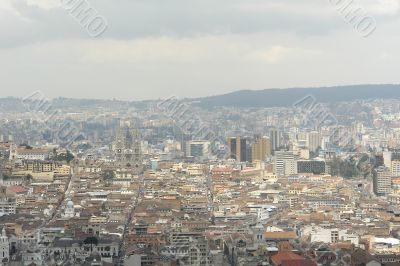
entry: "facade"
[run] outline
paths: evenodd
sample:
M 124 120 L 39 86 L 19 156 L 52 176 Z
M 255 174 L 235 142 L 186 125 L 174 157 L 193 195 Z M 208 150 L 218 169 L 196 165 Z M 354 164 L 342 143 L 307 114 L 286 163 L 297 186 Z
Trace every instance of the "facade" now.
M 309 227 L 305 227 L 302 233 L 302 235 L 310 235 L 311 239 L 311 242 L 317 243 L 319 242 L 333 244 L 331 243 L 344 242 L 350 242 L 356 246 L 360 245 L 359 244 L 359 236 L 346 230 L 342 230 L 335 228 L 325 228 L 317 226 L 316 227 L 312 226 L 311 228 Z
M 276 151 L 275 154 L 274 172 L 277 176 L 281 176 L 295 174 L 297 173 L 297 162 L 295 157 L 292 151 Z
M 389 168 L 384 167 L 380 167 L 375 169 L 373 179 L 373 190 L 376 195 L 384 196 L 385 195 L 389 195 L 391 192 L 392 178 L 392 174 L 389 169 Z
M 325 161 L 301 160 L 300 159 L 297 163 L 297 172 L 300 173 L 306 173 L 321 174 L 326 172 L 326 165 Z
M 248 148 L 247 139 L 243 137 L 238 136 L 236 137 L 231 137 L 227 139 L 228 145 L 228 158 L 230 159 L 234 159 L 239 162 L 244 162 L 249 161 L 249 155 Z
M 191 156 L 196 158 L 207 157 L 209 156 L 210 143 L 211 142 L 202 140 L 199 140 L 195 141 L 189 141 L 185 144 L 187 145 L 186 150 L 186 154 L 189 156 Z
M 279 130 L 275 129 L 272 129 L 270 132 L 270 136 L 272 152 L 276 151 L 280 146 L 280 134 Z
M 17 213 L 16 212 L 16 199 L 15 194 L 7 192 L 7 191 L 6 187 L 0 187 L 0 213 L 8 215 Z
M 321 145 L 321 138 L 319 132 L 315 131 L 308 133 L 308 147 L 311 153 L 312 152 L 316 152 Z
M 36 160 L 45 160 L 49 159 L 50 155 L 50 153 L 48 150 L 42 149 L 17 149 L 16 152 L 16 159 Z
M 252 159 L 253 162 L 257 160 L 260 161 L 264 161 L 268 155 L 269 156 L 270 156 L 272 152 L 271 147 L 271 142 L 270 138 L 264 136 L 264 137 L 257 139 L 255 143 L 253 144 L 251 148 L 252 156 L 251 155 Z
M 3 227 L 1 236 L 0 237 L 0 263 L 6 260 L 7 261 L 9 261 L 10 254 L 10 246 L 9 239 L 6 234 L 5 228 Z
M 391 160 L 390 167 L 391 173 L 395 176 L 400 176 L 400 160 L 393 160 L 392 162 Z
M 138 173 L 142 172 L 143 168 L 140 131 L 133 129 L 127 125 L 120 127 L 117 133 L 115 142 L 114 147 L 115 156 L 117 164 L 123 167 L 127 167 L 131 169 L 135 172 Z

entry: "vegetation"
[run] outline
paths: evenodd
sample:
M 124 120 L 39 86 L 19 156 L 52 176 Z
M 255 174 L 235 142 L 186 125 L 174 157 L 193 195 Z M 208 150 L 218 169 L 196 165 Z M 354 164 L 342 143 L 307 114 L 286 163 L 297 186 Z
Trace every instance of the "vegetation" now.
M 341 86 L 326 88 L 302 88 L 280 89 L 276 89 L 258 90 L 254 91 L 250 90 L 246 90 L 238 91 L 222 95 L 211 96 L 197 99 L 200 106 L 207 108 L 212 108 L 218 106 L 254 107 L 276 107 L 291 106 L 299 100 L 308 95 L 314 95 L 318 102 L 331 103 L 335 103 L 343 101 L 350 101 L 358 99 L 383 98 L 400 98 L 400 85 L 356 85 L 354 86 Z
M 93 251 L 93 245 L 97 246 L 98 244 L 98 239 L 96 237 L 92 236 L 90 237 L 88 237 L 82 242 L 86 245 L 90 245 L 90 250 Z
M 331 166 L 331 174 L 334 176 L 340 176 L 346 178 L 361 177 L 365 178 L 371 174 L 371 170 L 376 166 L 370 164 L 369 157 L 362 157 L 358 159 L 351 157 L 343 161 L 341 158 L 336 158 L 327 164 Z
M 335 176 L 340 176 L 346 178 L 358 177 L 358 172 L 355 165 L 348 160 L 342 160 L 338 158 L 335 158 L 334 160 L 328 163 L 330 165 L 331 169 L 331 174 Z
M 102 170 L 101 176 L 103 179 L 103 183 L 104 181 L 106 186 L 110 186 L 112 182 L 112 181 L 115 177 L 115 172 L 111 170 L 104 170 L 103 172 Z
M 75 158 L 73 154 L 69 151 L 65 152 L 67 153 L 56 154 L 54 158 L 52 158 L 56 161 L 67 161 L 65 162 L 69 163 Z
M 25 147 L 27 149 L 33 149 L 33 147 L 25 143 L 24 143 L 19 146 L 21 147 Z

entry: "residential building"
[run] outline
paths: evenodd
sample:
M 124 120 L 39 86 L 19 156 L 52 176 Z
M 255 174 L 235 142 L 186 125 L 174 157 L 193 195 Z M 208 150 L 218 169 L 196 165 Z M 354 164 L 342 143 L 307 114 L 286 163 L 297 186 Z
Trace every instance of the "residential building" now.
M 390 168 L 384 167 L 380 167 L 375 169 L 373 177 L 373 190 L 376 195 L 388 195 L 391 193 L 392 179 L 392 174 L 389 169 Z

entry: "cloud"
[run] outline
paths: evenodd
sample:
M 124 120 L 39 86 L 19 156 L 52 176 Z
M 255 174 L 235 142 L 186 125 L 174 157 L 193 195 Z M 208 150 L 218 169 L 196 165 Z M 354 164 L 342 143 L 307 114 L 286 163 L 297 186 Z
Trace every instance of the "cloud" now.
M 265 51 L 261 51 L 253 53 L 247 58 L 264 61 L 272 64 L 277 63 L 284 59 L 285 57 L 289 56 L 293 49 L 285 47 L 279 46 L 275 46 Z
M 400 1 L 398 0 L 366 0 L 358 2 L 360 3 L 358 4 L 363 7 L 366 11 L 367 12 L 372 15 L 383 16 L 391 16 L 398 15 L 400 10 Z
M 377 30 L 368 38 L 361 38 L 328 0 L 190 0 L 88 0 L 93 7 L 109 21 L 109 28 L 101 38 L 91 38 L 67 11 L 57 5 L 60 0 L 0 0 L 0 78 L 2 82 L 2 94 L 23 96 L 35 90 L 43 90 L 48 97 L 64 96 L 72 97 L 138 99 L 166 97 L 172 94 L 191 97 L 222 93 L 238 89 L 261 89 L 275 87 L 308 86 L 320 86 L 355 83 L 378 83 L 399 82 L 397 71 L 400 39 L 395 33 L 400 26 L 398 15 L 398 1 L 388 0 L 354 0 L 377 19 Z
M 166 36 L 173 37 L 189 37 L 201 34 L 209 35 L 242 34 L 281 32 L 293 33 L 307 37 L 322 35 L 328 35 L 337 30 L 344 30 L 349 27 L 339 18 L 335 9 L 329 4 L 329 0 L 324 1 L 304 0 L 243 0 L 190 0 L 165 0 L 120 0 L 116 1 L 106 0 L 88 1 L 87 2 L 109 21 L 109 29 L 104 33 L 104 38 L 127 40 L 141 38 Z M 67 11 L 60 7 L 60 0 L 2 0 L 5 11 L 16 26 L 14 32 L 10 34 L 8 24 L 0 23 L 0 46 L 21 45 L 42 41 L 73 38 L 90 38 L 82 28 Z M 395 5 L 389 0 L 379 0 L 385 1 L 387 7 L 381 8 L 383 12 L 390 9 Z M 371 0 L 371 8 L 375 8 L 376 0 Z M 32 30 L 35 34 L 29 34 Z
M 26 0 L 27 5 L 30 6 L 35 6 L 47 11 L 48 10 L 54 9 L 57 8 L 61 8 L 61 0 Z

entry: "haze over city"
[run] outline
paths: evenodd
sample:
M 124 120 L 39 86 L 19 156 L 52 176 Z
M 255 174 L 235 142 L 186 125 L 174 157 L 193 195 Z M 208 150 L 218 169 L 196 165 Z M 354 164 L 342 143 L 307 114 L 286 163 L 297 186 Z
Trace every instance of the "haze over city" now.
M 398 73 L 400 59 L 400 4 L 399 0 L 169 0 L 0 0 L 0 266 L 343 266 L 400 266 L 400 81 Z

